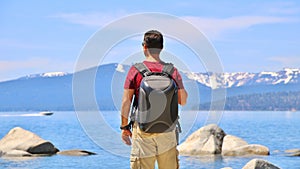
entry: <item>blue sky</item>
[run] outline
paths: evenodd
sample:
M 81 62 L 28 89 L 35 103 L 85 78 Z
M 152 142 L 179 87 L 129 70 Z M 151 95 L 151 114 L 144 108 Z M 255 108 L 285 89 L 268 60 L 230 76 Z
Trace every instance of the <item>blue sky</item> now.
M 11 0 L 0 1 L 0 82 L 30 74 L 56 71 L 73 72 L 76 62 L 81 50 L 92 35 L 106 25 L 126 16 L 146 12 L 153 12 L 164 13 L 176 16 L 190 22 L 206 36 L 215 48 L 223 66 L 225 72 L 242 72 L 279 71 L 286 67 L 293 68 L 300 68 L 300 1 L 294 0 L 268 0 L 262 1 L 258 0 L 232 1 L 201 1 L 197 0 L 183 1 L 170 0 L 160 1 L 143 1 L 139 0 L 121 1 L 111 0 L 106 2 L 102 1 L 73 1 L 69 0 L 61 1 L 46 0 L 42 1 L 34 0 L 21 1 Z M 128 54 L 137 52 L 141 50 L 141 37 L 136 37 L 115 46 L 104 62 L 122 62 Z M 166 39 L 166 49 L 179 55 L 184 55 L 185 62 L 189 62 L 189 52 L 185 53 L 179 50 L 177 46 L 173 44 L 171 39 Z M 201 64 L 190 61 L 192 71 L 203 71 Z

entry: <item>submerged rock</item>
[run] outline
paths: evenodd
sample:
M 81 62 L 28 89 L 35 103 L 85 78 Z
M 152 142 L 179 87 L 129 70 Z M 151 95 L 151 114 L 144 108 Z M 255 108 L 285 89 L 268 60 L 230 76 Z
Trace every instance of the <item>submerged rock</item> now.
M 289 149 L 291 150 L 286 150 L 285 153 L 287 153 L 288 156 L 300 156 L 300 149 Z
M 96 153 L 84 150 L 67 150 L 65 151 L 61 151 L 56 154 L 62 155 L 75 156 L 85 156 L 92 155 L 96 155 Z
M 182 155 L 199 155 L 216 154 L 220 154 L 221 152 L 223 139 L 225 135 L 226 135 L 224 131 L 216 125 L 215 124 L 211 124 L 201 128 L 193 133 L 187 138 L 185 142 L 184 142 L 178 146 L 179 153 Z
M 16 127 L 9 131 L 7 135 L 3 137 L 0 141 L 0 150 L 4 156 L 30 156 L 30 153 L 31 154 L 52 155 L 57 153 L 59 150 L 50 142 L 45 140 L 33 133 L 19 127 Z
M 254 159 L 250 161 L 241 169 L 280 169 L 280 168 L 269 162 L 264 160 L 258 159 Z

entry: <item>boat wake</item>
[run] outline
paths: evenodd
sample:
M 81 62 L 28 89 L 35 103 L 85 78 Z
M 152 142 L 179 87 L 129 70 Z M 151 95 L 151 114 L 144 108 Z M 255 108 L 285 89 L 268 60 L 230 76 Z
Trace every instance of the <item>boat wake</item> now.
M 25 117 L 23 116 L 27 117 L 42 116 L 49 116 L 53 114 L 53 112 L 48 112 L 44 111 L 44 112 L 35 113 L 23 114 L 6 114 L 0 115 L 0 117 Z

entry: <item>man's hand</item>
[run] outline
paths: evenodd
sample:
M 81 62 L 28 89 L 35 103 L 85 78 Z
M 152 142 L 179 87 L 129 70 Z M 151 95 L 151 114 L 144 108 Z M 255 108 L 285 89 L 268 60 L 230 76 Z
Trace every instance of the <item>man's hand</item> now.
M 130 130 L 122 130 L 122 134 L 121 138 L 122 136 L 122 141 L 127 145 L 131 145 L 131 139 L 130 139 L 132 136 L 132 134 Z

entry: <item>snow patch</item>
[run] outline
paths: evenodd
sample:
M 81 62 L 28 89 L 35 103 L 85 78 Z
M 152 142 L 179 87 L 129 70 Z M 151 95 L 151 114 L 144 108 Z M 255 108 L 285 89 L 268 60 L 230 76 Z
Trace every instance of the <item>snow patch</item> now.
M 47 72 L 49 73 L 45 73 L 41 74 L 41 77 L 59 77 L 67 75 L 69 73 L 63 72 Z
M 123 65 L 119 64 L 118 64 L 116 68 L 116 71 L 123 73 L 125 72 L 124 67 Z
M 62 72 L 47 72 L 49 73 L 34 74 L 28 75 L 24 77 L 18 78 L 21 79 L 28 79 L 42 77 L 60 77 L 68 75 L 70 73 Z
M 279 75 L 278 74 L 277 72 L 276 72 L 262 72 L 259 74 L 264 75 L 269 75 L 274 77 Z

